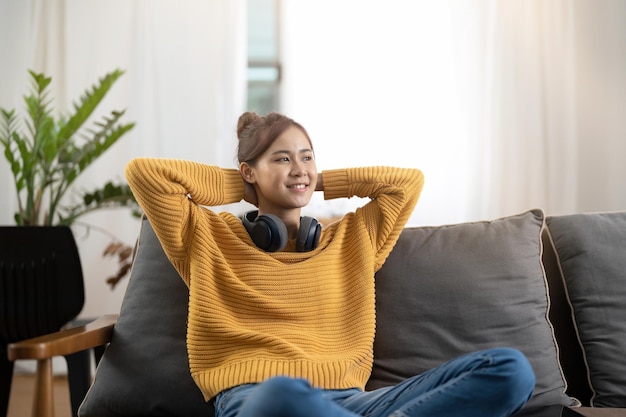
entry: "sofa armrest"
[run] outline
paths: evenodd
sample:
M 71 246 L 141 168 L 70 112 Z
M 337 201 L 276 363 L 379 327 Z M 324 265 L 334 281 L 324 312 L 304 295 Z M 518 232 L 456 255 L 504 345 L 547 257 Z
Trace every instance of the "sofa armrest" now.
M 14 343 L 8 345 L 8 360 L 31 359 L 39 360 L 58 356 L 63 356 L 93 348 L 105 345 L 110 342 L 114 326 L 117 320 L 118 315 L 105 315 L 83 326 L 68 329 L 38 337 L 25 340 Z
M 8 359 L 12 361 L 23 359 L 36 359 L 37 363 L 33 416 L 44 417 L 54 417 L 53 375 L 52 360 L 53 356 L 69 356 L 90 349 L 103 351 L 105 346 L 111 341 L 114 326 L 117 320 L 118 315 L 105 315 L 85 325 L 59 331 L 54 333 L 9 344 L 7 348 Z

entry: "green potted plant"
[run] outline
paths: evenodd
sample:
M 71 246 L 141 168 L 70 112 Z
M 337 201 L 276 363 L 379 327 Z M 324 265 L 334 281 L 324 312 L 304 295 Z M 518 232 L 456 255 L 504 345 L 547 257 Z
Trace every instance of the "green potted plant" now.
M 19 207 L 14 217 L 16 226 L 70 226 L 80 217 L 95 210 L 113 207 L 128 207 L 136 216 L 140 211 L 127 184 L 118 184 L 108 181 L 101 187 L 90 191 L 79 191 L 71 187 L 79 176 L 123 136 L 134 127 L 134 123 L 121 123 L 125 111 L 113 111 L 89 128 L 83 127 L 110 89 L 124 72 L 117 69 L 103 76 L 94 86 L 85 90 L 69 116 L 54 118 L 49 89 L 52 78 L 33 71 L 28 71 L 32 82 L 30 94 L 25 96 L 26 116 L 20 119 L 14 109 L 8 110 L 0 107 L 0 141 L 3 146 L 4 156 L 10 166 Z M 127 246 L 114 241 L 105 251 L 105 255 L 120 255 L 120 270 L 117 279 L 124 276 L 130 264 L 129 259 L 131 252 Z

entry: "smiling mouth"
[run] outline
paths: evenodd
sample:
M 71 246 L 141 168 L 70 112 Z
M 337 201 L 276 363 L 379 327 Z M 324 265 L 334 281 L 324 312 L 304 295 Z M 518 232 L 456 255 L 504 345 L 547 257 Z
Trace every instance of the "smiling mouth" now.
M 303 189 L 307 188 L 307 185 L 305 184 L 294 184 L 296 185 L 291 185 L 286 188 L 295 189 Z

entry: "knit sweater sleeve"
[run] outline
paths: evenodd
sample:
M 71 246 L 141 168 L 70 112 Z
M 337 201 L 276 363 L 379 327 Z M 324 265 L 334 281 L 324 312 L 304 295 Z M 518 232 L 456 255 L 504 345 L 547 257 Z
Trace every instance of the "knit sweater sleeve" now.
M 416 169 L 386 167 L 379 166 L 375 167 L 353 168 L 324 171 L 324 199 L 359 197 L 369 197 L 370 201 L 364 206 L 358 209 L 354 216 L 356 223 L 360 223 L 366 228 L 374 250 L 375 270 L 380 269 L 397 240 L 399 235 L 413 211 L 423 187 L 424 179 L 422 172 Z
M 200 206 L 217 206 L 241 201 L 244 193 L 244 183 L 238 171 L 234 169 L 226 169 L 185 160 L 157 158 L 137 158 L 130 161 L 126 168 L 126 177 L 135 197 L 151 223 L 166 253 L 183 277 L 187 281 L 186 273 L 189 269 L 187 251 L 201 214 L 211 215 Z

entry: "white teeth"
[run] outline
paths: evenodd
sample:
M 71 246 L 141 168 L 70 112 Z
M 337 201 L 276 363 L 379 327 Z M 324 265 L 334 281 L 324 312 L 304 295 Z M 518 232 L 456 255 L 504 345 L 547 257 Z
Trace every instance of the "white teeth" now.
M 302 184 L 296 184 L 298 185 L 293 185 L 288 188 L 291 188 L 302 189 L 306 188 L 306 185 Z

